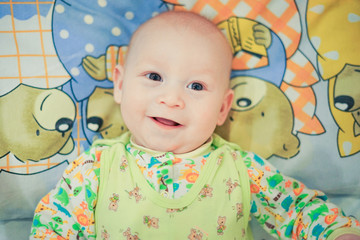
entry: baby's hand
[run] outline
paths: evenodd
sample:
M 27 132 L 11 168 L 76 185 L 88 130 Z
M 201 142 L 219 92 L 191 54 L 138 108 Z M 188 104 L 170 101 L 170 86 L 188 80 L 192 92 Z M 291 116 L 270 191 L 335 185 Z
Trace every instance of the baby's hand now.
M 266 47 L 264 48 L 268 48 L 270 45 L 272 40 L 270 30 L 265 26 L 261 24 L 257 24 L 253 26 L 253 30 L 255 32 L 253 33 L 255 41 L 258 45 L 262 45 Z
M 105 55 L 101 55 L 101 56 L 97 58 L 90 56 L 86 56 L 82 61 L 82 65 L 87 73 L 93 78 L 97 80 L 105 80 L 106 78 L 106 72 L 105 59 Z
M 360 240 L 360 236 L 353 234 L 345 234 L 343 235 L 342 235 L 336 238 L 335 240 Z

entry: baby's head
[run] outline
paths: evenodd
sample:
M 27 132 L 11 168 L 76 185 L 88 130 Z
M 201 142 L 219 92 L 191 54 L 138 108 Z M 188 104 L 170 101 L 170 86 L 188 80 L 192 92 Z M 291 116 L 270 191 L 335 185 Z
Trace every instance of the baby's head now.
M 159 14 L 141 26 L 134 34 L 129 46 L 128 54 L 124 66 L 117 66 L 114 72 L 114 100 L 121 105 L 123 119 L 133 136 L 134 143 L 158 151 L 170 151 L 177 154 L 189 152 L 201 146 L 210 138 L 216 126 L 223 124 L 230 109 L 233 97 L 233 93 L 229 86 L 232 58 L 231 49 L 226 39 L 213 23 L 198 15 L 187 12 L 170 12 Z

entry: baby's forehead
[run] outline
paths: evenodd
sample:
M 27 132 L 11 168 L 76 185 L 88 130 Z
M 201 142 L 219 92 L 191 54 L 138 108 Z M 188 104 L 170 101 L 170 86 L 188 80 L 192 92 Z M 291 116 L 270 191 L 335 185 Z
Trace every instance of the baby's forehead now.
M 164 34 L 166 35 L 173 34 L 179 34 L 184 36 L 202 38 L 211 38 L 214 42 L 214 47 L 221 49 L 223 49 L 224 53 L 232 58 L 231 48 L 228 41 L 224 35 L 216 25 L 210 21 L 203 17 L 194 13 L 188 12 L 167 12 L 159 15 L 151 19 L 147 22 L 140 26 L 133 36 L 130 42 L 130 48 L 134 45 L 139 44 L 139 45 L 143 44 L 147 37 L 157 37 L 159 34 L 159 41 L 161 41 L 160 35 Z
M 146 32 L 151 31 L 154 35 L 157 32 L 172 30 L 180 31 L 185 34 L 196 34 L 207 35 L 212 34 L 221 38 L 227 42 L 224 44 L 229 44 L 224 35 L 218 27 L 212 22 L 204 17 L 197 14 L 191 12 L 175 11 L 169 11 L 160 14 L 152 18 L 143 24 L 137 29 L 133 35 L 132 39 L 134 39 Z
M 169 25 L 175 28 L 182 29 L 187 29 L 194 30 L 197 32 L 221 32 L 214 23 L 202 16 L 191 12 L 175 11 L 168 11 L 156 16 L 148 21 L 141 26 L 145 27 L 148 25 L 164 24 Z
M 221 31 L 215 24 L 200 16 L 193 13 L 181 13 L 176 12 L 168 14 L 164 13 L 153 18 L 139 27 L 139 28 L 134 34 L 130 42 L 125 62 L 126 65 L 140 57 L 144 58 L 144 52 L 149 53 L 162 49 L 164 45 L 169 46 L 173 43 L 173 49 L 166 54 L 174 54 L 181 44 L 181 46 L 187 45 L 190 52 L 189 58 L 194 54 L 201 55 L 210 55 L 210 58 L 204 56 L 205 58 L 212 59 L 216 59 L 216 63 L 212 62 L 211 64 L 213 68 L 220 68 L 227 73 L 231 71 L 231 68 L 233 56 L 229 42 Z

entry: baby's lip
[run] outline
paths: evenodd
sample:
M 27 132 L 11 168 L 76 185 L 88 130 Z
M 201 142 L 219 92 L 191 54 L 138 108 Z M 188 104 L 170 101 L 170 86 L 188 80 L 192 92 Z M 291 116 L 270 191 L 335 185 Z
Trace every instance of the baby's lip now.
M 151 117 L 155 122 L 159 124 L 164 126 L 175 127 L 181 126 L 181 124 L 177 122 L 166 118 L 158 117 Z

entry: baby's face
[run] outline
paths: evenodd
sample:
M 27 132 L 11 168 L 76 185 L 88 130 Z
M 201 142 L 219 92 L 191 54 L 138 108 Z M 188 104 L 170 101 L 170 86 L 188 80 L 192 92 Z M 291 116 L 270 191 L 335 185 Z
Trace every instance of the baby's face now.
M 210 34 L 206 35 L 191 31 L 175 30 L 170 26 L 164 24 L 160 26 L 149 26 L 138 35 L 132 46 L 124 70 L 120 67 L 122 85 L 115 82 L 120 88 L 115 87 L 115 91 L 121 92 L 118 101 L 121 105 L 122 114 L 126 125 L 132 133 L 135 142 L 140 145 L 158 151 L 170 151 L 176 153 L 185 153 L 193 150 L 205 143 L 212 134 L 216 126 L 224 122 L 233 98 L 233 94 L 229 87 L 229 78 L 231 59 L 224 52 L 224 46 L 218 35 Z

